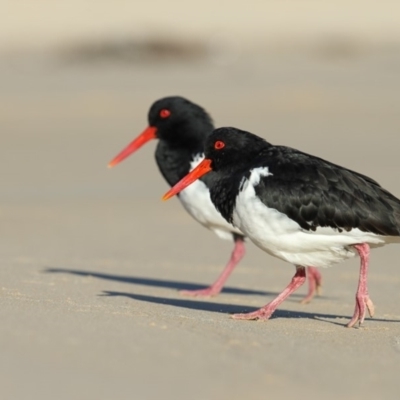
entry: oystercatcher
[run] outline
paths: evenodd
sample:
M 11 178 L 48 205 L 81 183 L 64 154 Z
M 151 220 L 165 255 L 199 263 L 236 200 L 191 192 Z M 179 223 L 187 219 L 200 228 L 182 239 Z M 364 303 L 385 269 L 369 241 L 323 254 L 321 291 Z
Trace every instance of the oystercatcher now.
M 203 152 L 205 140 L 214 129 L 212 119 L 203 108 L 182 97 L 175 96 L 163 98 L 153 103 L 148 114 L 149 127 L 147 128 L 109 163 L 109 167 L 113 167 L 149 141 L 153 139 L 159 139 L 155 154 L 156 161 L 161 173 L 169 185 L 173 186 L 203 160 L 204 156 Z M 229 261 L 215 283 L 205 289 L 180 291 L 183 295 L 200 296 L 216 296 L 222 289 L 224 284 L 235 267 L 245 254 L 244 237 L 241 231 L 227 222 L 215 208 L 210 199 L 209 186 L 214 174 L 209 174 L 179 194 L 179 198 L 183 206 L 190 215 L 201 224 L 214 232 L 222 239 L 234 239 L 234 247 Z M 321 283 L 321 276 L 317 268 L 309 268 L 307 272 L 309 281 L 309 288 L 307 296 L 302 300 L 303 304 L 309 302 L 319 290 Z
M 239 229 L 264 251 L 296 266 L 296 272 L 290 284 L 270 303 L 254 312 L 232 315 L 236 319 L 268 319 L 279 305 L 305 281 L 305 267 L 327 267 L 358 254 L 361 263 L 354 315 L 347 326 L 352 327 L 358 322 L 363 323 L 367 308 L 371 317 L 374 313 L 374 306 L 368 294 L 367 277 L 370 249 L 392 243 L 400 243 L 400 201 L 371 178 L 319 158 L 285 146 L 276 146 L 253 134 L 233 128 L 221 128 L 215 130 L 207 139 L 205 145 L 205 159 L 165 195 L 164 199 L 171 197 L 201 177 L 209 177 L 208 183 L 212 202 L 226 220 Z

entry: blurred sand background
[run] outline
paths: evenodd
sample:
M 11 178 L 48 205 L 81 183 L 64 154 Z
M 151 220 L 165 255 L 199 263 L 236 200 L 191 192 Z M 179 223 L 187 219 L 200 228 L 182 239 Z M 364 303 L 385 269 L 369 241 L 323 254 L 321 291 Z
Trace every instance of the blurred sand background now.
M 167 188 L 153 160 L 154 142 L 114 169 L 108 170 L 105 164 L 146 126 L 148 108 L 155 99 L 179 93 L 204 106 L 212 114 L 217 126 L 232 125 L 255 132 L 272 142 L 292 146 L 369 175 L 400 197 L 400 23 L 399 1 L 206 1 L 199 2 L 169 1 L 2 1 L 0 21 L 0 168 L 1 172 L 0 235 L 0 397 L 7 400 L 66 399 L 168 399 L 216 400 L 227 399 L 398 399 L 400 388 L 400 299 L 399 246 L 377 250 L 372 254 L 369 288 L 377 309 L 375 320 L 367 319 L 363 329 L 343 329 L 353 312 L 359 260 L 352 260 L 324 272 L 324 293 L 307 306 L 297 303 L 306 288 L 285 302 L 271 320 L 265 323 L 232 321 L 228 314 L 261 307 L 288 283 L 294 268 L 264 254 L 249 242 L 247 255 L 230 278 L 225 292 L 213 299 L 189 299 L 181 297 L 176 290 L 209 284 L 217 277 L 228 258 L 232 244 L 222 241 L 190 219 L 176 199 L 163 204 L 159 199 Z

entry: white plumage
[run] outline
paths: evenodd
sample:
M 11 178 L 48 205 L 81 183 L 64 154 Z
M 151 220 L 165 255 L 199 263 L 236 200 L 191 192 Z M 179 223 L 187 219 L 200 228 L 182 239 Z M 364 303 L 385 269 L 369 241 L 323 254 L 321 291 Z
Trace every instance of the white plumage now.
M 221 238 L 227 240 L 232 240 L 232 233 L 242 234 L 240 230 L 234 227 L 226 221 L 212 203 L 209 190 L 205 184 L 201 180 L 197 180 L 181 192 L 179 198 L 183 206 L 190 215 L 197 221 L 204 226 L 217 234 Z M 190 167 L 190 171 L 196 167 L 204 158 L 204 154 L 198 154 L 191 163 Z
M 255 187 L 260 181 L 261 177 L 267 177 L 271 175 L 266 167 L 252 169 L 250 178 L 241 183 L 242 188 L 237 197 L 233 215 L 233 225 L 240 229 L 259 247 L 268 253 L 292 264 L 306 267 L 310 266 L 327 267 L 358 254 L 351 246 L 360 243 L 367 243 L 374 247 L 378 247 L 391 242 L 400 242 L 399 237 L 387 237 L 355 229 L 340 232 L 335 229 L 327 227 L 317 228 L 315 232 L 302 229 L 299 224 L 284 214 L 272 208 L 265 206 L 255 192 Z

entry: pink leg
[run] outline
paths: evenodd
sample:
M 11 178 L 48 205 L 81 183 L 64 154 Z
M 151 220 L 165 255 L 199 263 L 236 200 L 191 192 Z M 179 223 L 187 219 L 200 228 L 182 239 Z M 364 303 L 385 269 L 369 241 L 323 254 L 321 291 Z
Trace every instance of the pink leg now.
M 235 236 L 235 245 L 228 263 L 225 267 L 223 271 L 216 281 L 210 286 L 204 289 L 194 290 L 186 290 L 180 291 L 180 294 L 190 296 L 204 296 L 202 297 L 210 296 L 214 296 L 220 293 L 226 281 L 236 266 L 240 261 L 243 257 L 245 253 L 245 249 L 243 237 L 239 236 Z
M 310 302 L 312 300 L 316 293 L 319 295 L 321 294 L 322 278 L 322 276 L 318 269 L 319 268 L 311 267 L 307 267 L 307 274 L 309 285 L 307 296 L 303 299 L 301 301 L 302 304 L 306 304 Z
M 296 266 L 296 272 L 290 284 L 272 301 L 265 306 L 255 311 L 250 313 L 238 314 L 233 314 L 231 318 L 238 319 L 247 320 L 260 319 L 265 320 L 270 318 L 270 317 L 276 309 L 285 299 L 302 285 L 303 285 L 306 279 L 306 271 L 304 267 Z
M 369 258 L 370 249 L 368 244 L 365 243 L 352 246 L 357 250 L 360 257 L 361 264 L 360 271 L 358 287 L 356 294 L 356 302 L 354 314 L 351 320 L 347 325 L 347 327 L 353 327 L 358 321 L 360 326 L 365 318 L 367 308 L 369 313 L 372 318 L 374 314 L 374 306 L 368 295 L 367 280 L 367 274 L 368 270 Z

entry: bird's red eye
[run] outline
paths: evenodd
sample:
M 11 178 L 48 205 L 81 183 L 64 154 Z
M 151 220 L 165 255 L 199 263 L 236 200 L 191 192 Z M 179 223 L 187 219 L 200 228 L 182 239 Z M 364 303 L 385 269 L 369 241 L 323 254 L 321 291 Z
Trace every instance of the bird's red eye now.
M 225 147 L 225 143 L 221 141 L 216 141 L 214 145 L 214 148 L 217 150 L 219 150 Z
M 167 109 L 162 109 L 159 114 L 161 118 L 168 118 L 171 114 L 171 112 Z

